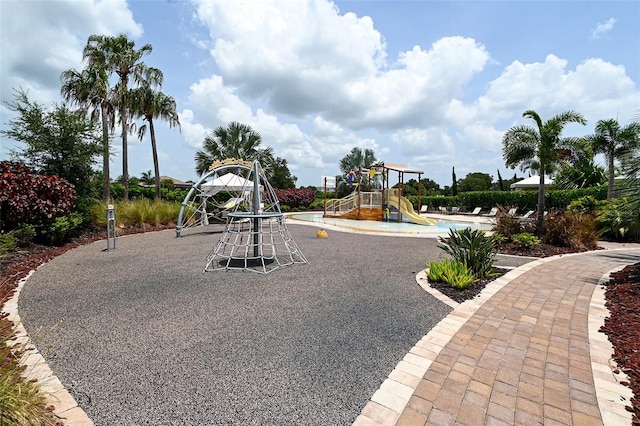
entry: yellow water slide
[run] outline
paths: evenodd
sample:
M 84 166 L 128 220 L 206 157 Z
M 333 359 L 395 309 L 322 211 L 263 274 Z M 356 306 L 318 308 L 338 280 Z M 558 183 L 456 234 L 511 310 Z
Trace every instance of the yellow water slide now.
M 407 198 L 403 197 L 398 198 L 398 197 L 393 195 L 389 195 L 389 204 L 392 206 L 397 208 L 401 213 L 404 216 L 410 221 L 417 224 L 426 225 L 437 225 L 437 222 L 435 220 L 423 217 L 416 213 L 411 202 Z

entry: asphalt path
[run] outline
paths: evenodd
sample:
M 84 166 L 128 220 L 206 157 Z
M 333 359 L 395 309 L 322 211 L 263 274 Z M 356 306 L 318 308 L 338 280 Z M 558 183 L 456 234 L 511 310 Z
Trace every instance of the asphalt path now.
M 287 228 L 310 263 L 285 267 L 266 275 L 237 271 L 203 272 L 206 257 L 221 235 L 214 232 L 190 233 L 178 239 L 172 230 L 118 238 L 116 250 L 105 252 L 106 240 L 73 249 L 38 269 L 28 280 L 20 295 L 19 311 L 26 328 L 56 374 L 96 425 L 310 424 L 335 425 L 352 423 L 375 391 L 414 344 L 452 310 L 420 288 L 414 278 L 427 261 L 445 257 L 434 238 L 376 236 L 330 231 L 327 240 L 314 237 L 318 228 L 290 223 Z

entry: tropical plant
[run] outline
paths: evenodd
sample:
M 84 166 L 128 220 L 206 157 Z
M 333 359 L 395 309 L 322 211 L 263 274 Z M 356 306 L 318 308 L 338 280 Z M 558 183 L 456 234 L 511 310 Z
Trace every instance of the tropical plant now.
M 598 215 L 596 221 L 598 230 L 602 236 L 616 240 L 629 241 L 640 241 L 640 207 L 630 202 L 628 198 L 623 198 L 611 200 L 607 205 L 603 206 Z
M 266 173 L 270 166 L 274 161 L 273 149 L 271 147 L 263 148 L 260 147 L 262 140 L 261 135 L 252 129 L 251 126 L 234 121 L 229 123 L 226 127 L 220 126 L 214 130 L 213 135 L 206 136 L 203 142 L 203 150 L 197 151 L 195 155 L 196 167 L 196 172 L 201 176 L 208 172 L 211 165 L 217 160 L 223 160 L 228 158 L 232 158 L 249 161 L 258 160 L 261 164 Z
M 443 282 L 448 284 L 452 287 L 462 290 L 466 289 L 472 284 L 478 280 L 473 273 L 463 262 L 453 259 L 443 259 L 445 260 L 428 262 L 427 266 L 428 268 L 427 277 L 430 282 Z
M 512 241 L 517 244 L 526 247 L 532 247 L 540 243 L 540 239 L 534 235 L 528 232 L 522 232 L 512 236 Z
M 102 133 L 101 145 L 102 149 L 102 172 L 103 176 L 102 193 L 103 200 L 108 201 L 110 197 L 110 132 L 115 128 L 115 109 L 112 98 L 113 94 L 110 87 L 105 56 L 101 50 L 94 49 L 88 42 L 83 51 L 83 60 L 87 62 L 87 66 L 80 71 L 73 69 L 66 70 L 61 75 L 62 84 L 61 91 L 62 98 L 74 105 L 78 105 L 82 112 L 89 115 L 92 122 L 100 121 Z
M 119 78 L 115 85 L 112 101 L 118 113 L 121 128 L 123 164 L 122 182 L 124 187 L 123 199 L 129 201 L 128 153 L 127 137 L 130 130 L 129 124 L 130 108 L 130 86 L 131 82 L 135 87 L 154 87 L 161 86 L 163 81 L 163 74 L 159 69 L 147 66 L 142 60 L 143 56 L 150 54 L 153 46 L 147 44 L 136 50 L 134 41 L 129 40 L 126 34 L 121 34 L 117 36 L 91 35 L 84 50 L 84 55 L 89 58 L 89 64 L 95 62 L 103 65 L 108 75 L 115 73 Z
M 153 171 L 149 170 L 145 172 L 142 172 L 140 180 L 141 181 L 146 185 L 153 185 L 155 181 L 154 175 Z
M 598 120 L 595 129 L 595 134 L 588 136 L 585 139 L 592 145 L 594 153 L 600 153 L 604 154 L 607 162 L 608 178 L 608 186 L 607 199 L 612 199 L 614 195 L 615 170 L 614 165 L 615 160 L 620 159 L 638 146 L 640 138 L 640 122 L 635 121 L 623 127 L 614 119 Z
M 513 168 L 519 164 L 522 171 L 536 170 L 540 176 L 540 182 L 538 192 L 537 221 L 536 232 L 539 238 L 544 231 L 545 191 L 545 175 L 553 173 L 559 164 L 565 161 L 577 161 L 577 154 L 582 143 L 580 139 L 575 137 L 563 138 L 562 133 L 566 125 L 570 123 L 578 123 L 586 126 L 586 121 L 582 115 L 573 111 L 564 112 L 544 122 L 536 111 L 528 110 L 523 113 L 523 117 L 532 119 L 536 123 L 536 127 L 521 125 L 510 128 L 503 137 L 503 157 L 507 166 Z
M 607 175 L 604 168 L 596 165 L 593 159 L 584 158 L 577 161 L 575 165 L 566 163 L 559 171 L 554 178 L 554 187 L 558 189 L 574 189 L 585 188 L 603 185 L 607 182 Z
M 377 162 L 375 154 L 372 149 L 366 148 L 353 147 L 349 153 L 340 160 L 339 165 L 342 175 L 338 177 L 338 185 L 343 192 L 348 182 L 357 183 L 362 184 L 363 190 L 369 190 L 373 187 L 378 186 L 377 181 L 366 174 L 367 178 L 361 179 L 363 177 L 358 175 L 358 171 L 364 169 L 368 169 Z M 349 176 L 352 176 L 351 181 L 349 181 Z M 359 182 L 354 181 L 359 180 Z
M 482 279 L 491 275 L 493 270 L 493 266 L 497 249 L 497 242 L 491 237 L 486 235 L 484 231 L 480 230 L 473 230 L 469 228 L 456 230 L 450 229 L 448 237 L 439 237 L 439 243 L 438 247 L 445 251 L 455 259 L 463 263 L 471 270 L 475 277 Z
M 143 86 L 132 91 L 130 95 L 130 107 L 131 114 L 135 117 L 141 117 L 146 123 L 138 128 L 138 136 L 141 141 L 149 127 L 152 150 L 155 178 L 156 199 L 161 200 L 161 191 L 159 167 L 156 138 L 154 124 L 154 119 L 161 119 L 168 123 L 170 128 L 177 126 L 180 130 L 180 124 L 178 115 L 176 111 L 176 103 L 174 98 L 159 91 L 154 91 L 150 86 Z
M 595 215 L 606 203 L 606 201 L 601 201 L 592 196 L 588 195 L 580 198 L 571 202 L 567 208 L 567 212 L 574 213 L 578 213 Z

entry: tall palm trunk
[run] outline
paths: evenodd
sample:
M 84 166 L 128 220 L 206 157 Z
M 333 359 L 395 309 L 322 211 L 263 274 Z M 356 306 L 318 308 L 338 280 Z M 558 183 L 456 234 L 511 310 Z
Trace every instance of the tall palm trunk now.
M 608 157 L 608 166 L 609 170 L 608 177 L 608 181 L 607 200 L 613 199 L 614 195 L 615 176 L 614 163 L 614 155 L 612 152 Z
M 123 107 L 121 110 L 122 140 L 123 162 L 123 168 L 122 181 L 124 187 L 123 196 L 123 200 L 128 203 L 129 200 L 129 187 L 128 164 L 128 154 L 127 135 L 128 131 L 127 126 L 126 111 Z
M 110 200 L 110 156 L 109 143 L 109 126 L 107 114 L 104 105 L 101 105 L 102 134 L 102 142 L 103 164 L 103 200 L 108 204 Z
M 156 142 L 154 125 L 153 124 L 153 120 L 149 117 L 149 125 L 152 149 L 152 153 L 154 165 L 155 180 L 156 200 L 159 201 L 161 200 L 161 185 L 160 178 L 159 165 Z
M 540 171 L 540 176 L 538 196 L 537 205 L 538 206 L 536 228 L 536 234 L 538 238 L 542 238 L 544 231 L 544 221 L 545 199 L 545 171 L 543 166 L 541 164 Z

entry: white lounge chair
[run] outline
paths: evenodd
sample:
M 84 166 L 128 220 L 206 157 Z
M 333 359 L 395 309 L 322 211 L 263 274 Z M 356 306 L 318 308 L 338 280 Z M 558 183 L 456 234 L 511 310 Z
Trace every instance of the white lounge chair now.
M 426 205 L 422 205 L 424 206 L 421 206 L 420 210 L 420 214 L 428 213 L 428 206 Z
M 439 209 L 440 213 L 445 214 L 445 215 L 448 214 L 447 209 L 448 208 L 444 206 L 440 206 Z
M 529 210 L 528 212 L 521 217 L 521 219 L 527 219 L 531 217 L 535 212 L 535 210 Z
M 517 212 L 517 208 L 512 208 L 508 211 L 508 215 L 512 217 L 515 216 L 516 212 Z
M 482 208 L 480 207 L 476 207 L 472 212 L 466 213 L 464 214 L 471 215 L 478 215 L 480 212 Z
M 490 210 L 491 211 L 484 216 L 494 216 L 496 215 L 498 211 L 498 207 L 494 207 Z
M 458 214 L 459 212 L 459 208 L 457 207 L 451 207 L 451 214 Z

